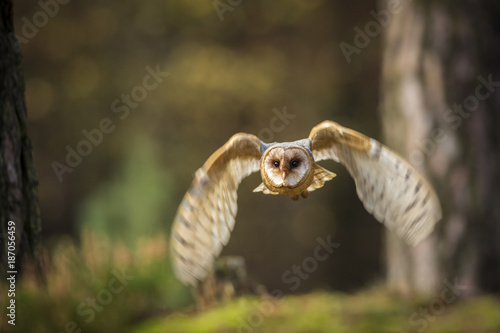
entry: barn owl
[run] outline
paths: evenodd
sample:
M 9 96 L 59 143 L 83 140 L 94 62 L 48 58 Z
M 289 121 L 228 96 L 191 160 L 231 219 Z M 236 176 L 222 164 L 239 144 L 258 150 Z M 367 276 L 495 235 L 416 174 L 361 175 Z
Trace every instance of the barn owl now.
M 370 214 L 413 246 L 432 232 L 435 224 L 441 219 L 441 208 L 436 194 L 430 184 L 404 159 L 377 141 L 331 121 L 324 121 L 312 129 L 308 138 L 292 142 L 278 143 L 264 143 L 256 136 L 244 133 L 235 134 L 220 148 L 212 154 L 201 168 L 197 170 L 191 186 L 185 195 L 178 209 L 171 231 L 171 253 L 175 275 L 184 283 L 194 286 L 205 279 L 215 260 L 229 240 L 237 211 L 237 190 L 241 181 L 250 174 L 260 170 L 262 182 L 253 192 L 288 196 L 296 200 L 300 196 L 306 198 L 309 193 L 321 187 L 335 177 L 334 173 L 318 165 L 317 161 L 331 159 L 344 165 L 354 179 L 358 196 Z

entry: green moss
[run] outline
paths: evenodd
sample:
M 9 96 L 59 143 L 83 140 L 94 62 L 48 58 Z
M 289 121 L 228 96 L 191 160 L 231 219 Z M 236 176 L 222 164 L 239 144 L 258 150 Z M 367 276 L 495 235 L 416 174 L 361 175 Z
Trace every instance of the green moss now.
M 140 240 L 136 249 L 132 250 L 122 244 L 111 242 L 105 237 L 89 231 L 82 234 L 79 246 L 68 240 L 60 239 L 51 252 L 47 273 L 47 285 L 43 287 L 36 284 L 34 278 L 27 275 L 18 281 L 16 296 L 16 307 L 19 320 L 15 328 L 20 332 L 64 332 L 69 324 L 87 333 L 114 332 L 148 333 L 163 332 L 211 332 L 262 332 L 266 333 L 321 332 L 349 333 L 354 332 L 385 333 L 390 332 L 463 333 L 500 332 L 500 300 L 492 296 L 456 300 L 442 307 L 438 306 L 439 298 L 419 299 L 405 299 L 390 293 L 379 285 L 351 294 L 318 291 L 301 295 L 289 295 L 276 298 L 244 297 L 211 308 L 202 312 L 194 312 L 189 288 L 182 286 L 173 275 L 168 256 L 168 243 L 165 235 Z M 88 304 L 79 312 L 78 307 L 86 304 L 89 299 L 102 297 L 115 277 L 116 270 L 134 278 L 128 280 L 124 288 L 112 293 L 112 300 L 101 299 L 102 309 L 93 312 Z M 0 332 L 9 332 L 13 329 L 0 321 Z M 5 301 L 0 297 L 0 307 L 6 307 Z M 423 314 L 426 309 L 431 310 L 431 314 Z
M 449 305 L 438 315 L 428 318 L 425 322 L 422 316 L 418 317 L 419 321 L 411 321 L 409 317 L 423 307 L 389 294 L 382 290 L 371 290 L 352 295 L 337 293 L 317 292 L 299 296 L 287 296 L 276 300 L 251 298 L 241 298 L 233 302 L 219 306 L 203 313 L 189 314 L 178 313 L 161 319 L 156 319 L 140 324 L 131 331 L 135 333 L 178 332 L 288 332 L 337 332 L 341 333 L 360 332 L 414 332 L 418 331 L 435 332 L 500 332 L 500 300 L 490 297 L 486 297 L 460 301 Z M 430 304 L 431 300 L 425 304 Z

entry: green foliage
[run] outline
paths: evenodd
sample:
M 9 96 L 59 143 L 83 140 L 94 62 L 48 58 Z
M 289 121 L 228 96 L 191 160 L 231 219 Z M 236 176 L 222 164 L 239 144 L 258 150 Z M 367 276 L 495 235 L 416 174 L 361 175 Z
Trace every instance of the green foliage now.
M 80 225 L 82 229 L 90 229 L 105 236 L 111 240 L 119 240 L 133 247 L 141 237 L 148 237 L 160 232 L 166 232 L 170 222 L 165 216 L 169 209 L 169 192 L 171 185 L 167 174 L 161 166 L 157 157 L 157 150 L 152 141 L 141 135 L 136 135 L 135 139 L 131 140 L 125 161 L 120 171 L 109 180 L 101 185 L 85 202 L 80 217 Z
M 137 247 L 134 251 L 117 241 L 112 243 L 106 237 L 88 231 L 83 233 L 79 246 L 69 239 L 60 239 L 46 257 L 46 286 L 39 285 L 32 274 L 27 274 L 16 283 L 16 331 L 25 333 L 36 332 L 64 332 L 67 327 L 76 327 L 87 333 L 108 332 L 124 332 L 133 324 L 156 315 L 171 313 L 192 303 L 189 289 L 181 285 L 174 277 L 168 257 L 168 245 L 164 234 L 153 237 L 144 237 L 137 241 Z M 0 331 L 4 332 L 11 328 L 3 319 L 0 323 Z M 6 306 L 3 296 L 0 301 L 2 309 Z M 2 280 L 0 290 L 5 290 Z

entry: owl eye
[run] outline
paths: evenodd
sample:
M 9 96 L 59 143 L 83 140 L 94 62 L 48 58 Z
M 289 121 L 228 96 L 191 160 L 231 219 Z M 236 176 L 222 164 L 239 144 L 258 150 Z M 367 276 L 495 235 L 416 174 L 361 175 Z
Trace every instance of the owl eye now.
M 274 161 L 273 163 L 274 167 L 278 168 L 280 166 L 280 162 L 278 161 Z
M 290 163 L 290 167 L 293 168 L 297 167 L 299 164 L 300 163 L 296 160 L 292 160 Z

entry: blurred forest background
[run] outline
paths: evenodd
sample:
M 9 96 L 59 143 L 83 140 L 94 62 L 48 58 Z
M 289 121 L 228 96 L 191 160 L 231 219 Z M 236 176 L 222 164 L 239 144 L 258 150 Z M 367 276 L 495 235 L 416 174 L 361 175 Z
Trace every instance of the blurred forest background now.
M 67 3 L 22 49 L 25 58 L 26 92 L 30 131 L 40 183 L 39 192 L 45 239 L 61 235 L 77 237 L 82 228 L 91 228 L 131 245 L 140 238 L 168 232 L 178 205 L 195 172 L 213 152 L 238 131 L 260 134 L 267 139 L 271 120 L 276 117 L 273 109 L 286 112 L 295 118 L 275 123 L 283 130 L 274 134 L 270 141 L 288 141 L 307 137 L 311 127 L 328 118 L 373 137 L 379 137 L 380 120 L 377 112 L 380 75 L 380 38 L 376 38 L 351 64 L 347 63 L 338 45 L 343 39 L 354 38 L 353 26 L 370 20 L 369 11 L 376 7 L 374 2 L 352 5 L 318 1 L 294 1 L 247 3 L 225 13 L 222 23 L 210 1 L 130 2 L 103 5 L 99 2 Z M 312 287 L 329 286 L 341 289 L 359 288 L 380 274 L 381 227 L 366 212 L 356 196 L 353 182 L 343 168 L 332 163 L 328 166 L 340 174 L 325 190 L 316 192 L 310 199 L 296 203 L 284 197 L 268 197 L 250 192 L 260 183 L 258 173 L 244 181 L 240 189 L 237 225 L 225 253 L 243 255 L 254 278 L 272 288 L 281 285 L 281 273 L 315 249 L 316 237 L 331 234 L 346 255 L 325 265 L 303 284 L 304 292 Z M 52 167 L 54 161 L 66 164 L 67 145 L 76 151 L 79 141 L 87 140 L 82 131 L 96 129 L 103 118 L 110 118 L 115 127 L 71 173 L 65 172 L 60 182 Z M 170 73 L 121 121 L 122 112 L 113 113 L 112 102 L 143 83 L 148 67 Z M 16 23 L 23 25 L 22 17 L 30 18 L 41 8 L 16 4 Z
M 73 322 L 85 332 L 115 331 L 118 321 L 124 328 L 153 316 L 163 316 L 193 303 L 189 291 L 173 278 L 168 257 L 168 234 L 177 208 L 197 168 L 235 132 L 254 133 L 265 141 L 290 141 L 307 137 L 311 128 L 327 118 L 377 139 L 400 152 L 434 183 L 446 214 L 434 235 L 416 250 L 397 243 L 365 209 L 356 194 L 354 183 L 343 166 L 330 162 L 321 163 L 338 176 L 306 200 L 295 202 L 286 197 L 266 196 L 251 190 L 261 183 L 258 173 L 243 181 L 238 194 L 239 209 L 235 229 L 223 254 L 245 257 L 249 277 L 271 290 L 300 294 L 320 289 L 332 292 L 355 292 L 388 278 L 402 295 L 437 297 L 445 279 L 458 279 L 467 285 L 466 295 L 500 292 L 499 249 L 493 245 L 500 235 L 497 192 L 488 189 L 498 187 L 498 120 L 496 116 L 500 95 L 492 84 L 491 98 L 480 106 L 481 111 L 461 117 L 461 127 L 443 117 L 452 104 L 462 102 L 480 83 L 478 76 L 500 80 L 498 46 L 492 48 L 488 62 L 482 63 L 482 53 L 492 41 L 477 32 L 500 13 L 497 5 L 484 1 L 482 6 L 467 2 L 457 8 L 445 1 L 400 2 L 401 8 L 378 33 L 364 30 L 390 2 L 367 1 L 347 2 L 319 0 L 237 1 L 89 1 L 53 2 L 16 2 L 14 9 L 16 31 L 24 58 L 29 135 L 33 143 L 43 230 L 44 264 L 49 274 L 46 291 L 41 297 L 28 269 L 18 298 L 20 319 L 39 314 L 29 323 L 19 323 L 24 331 L 64 330 L 65 324 Z M 314 253 L 318 239 L 329 237 L 341 246 L 293 290 L 282 274 Z M 122 293 L 91 320 L 76 310 L 89 297 L 96 297 L 118 270 L 133 276 Z M 386 311 L 398 311 L 404 326 L 417 305 L 400 309 L 396 306 Z M 499 315 L 498 300 L 488 300 L 481 315 Z M 436 140 L 434 128 L 442 128 L 450 140 Z M 475 179 L 489 160 L 488 179 Z M 448 86 L 449 79 L 459 76 L 467 83 Z M 393 96 L 387 88 L 398 83 L 402 86 Z M 408 110 L 397 101 L 399 95 L 407 98 Z M 423 85 L 416 99 L 412 84 Z M 68 157 L 69 151 L 84 151 L 79 157 Z M 483 141 L 471 142 L 478 130 Z M 488 196 L 488 208 L 481 204 L 483 196 Z M 367 298 L 383 299 L 376 291 Z M 422 8 L 422 16 L 415 15 L 414 8 Z M 488 131 L 480 132 L 484 123 L 489 124 Z M 420 283 L 423 274 L 431 281 Z M 500 329 L 496 320 L 489 327 Z M 470 19 L 463 18 L 473 8 Z M 412 156 L 416 150 L 425 154 Z M 488 249 L 478 246 L 484 241 Z

